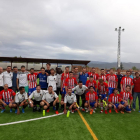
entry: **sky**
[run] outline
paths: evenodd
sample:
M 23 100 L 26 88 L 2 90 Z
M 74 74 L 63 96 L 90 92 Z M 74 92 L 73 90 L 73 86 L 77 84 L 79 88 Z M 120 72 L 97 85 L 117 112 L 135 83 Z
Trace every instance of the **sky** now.
M 116 0 L 118 1 L 110 0 L 43 0 L 0 0 L 0 56 L 10 57 L 19 56 L 30 58 L 61 59 L 84 60 L 96 61 L 109 62 L 116 62 L 117 60 L 118 32 L 115 31 L 115 28 L 119 28 L 120 26 L 126 30 L 121 33 L 121 62 L 139 62 L 140 56 L 140 27 L 140 7 L 139 9 L 140 1 L 138 0 Z

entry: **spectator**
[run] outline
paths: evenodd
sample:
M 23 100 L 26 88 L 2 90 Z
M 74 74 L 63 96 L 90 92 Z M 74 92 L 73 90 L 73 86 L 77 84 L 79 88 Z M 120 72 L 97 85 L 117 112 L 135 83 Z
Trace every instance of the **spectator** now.
M 51 74 L 51 73 L 50 69 L 51 65 L 50 63 L 47 63 L 46 66 L 47 69 L 45 71 L 47 75 L 47 76 Z
M 18 71 L 17 66 L 14 66 L 13 69 L 13 74 L 12 85 L 12 89 L 15 93 L 19 90 L 17 90 L 17 86 L 16 82 L 17 76 Z
M 138 96 L 139 104 L 139 113 L 140 111 L 140 77 L 138 72 L 135 73 L 136 78 L 133 79 L 134 87 L 133 101 L 133 111 L 135 111 L 136 107 L 136 100 Z
M 57 79 L 57 89 L 56 93 L 59 97 L 59 92 L 61 95 L 61 78 L 62 72 L 61 68 L 57 68 L 57 75 L 56 73 Z
M 3 69 L 4 68 L 0 67 L 0 90 L 1 92 L 4 88 L 3 87 Z
M 74 67 L 73 77 L 76 78 L 76 81 L 79 82 L 79 76 L 78 67 Z
M 133 79 L 134 79 L 134 76 L 132 74 L 132 69 L 128 70 L 130 71 L 130 76 L 129 77 Z

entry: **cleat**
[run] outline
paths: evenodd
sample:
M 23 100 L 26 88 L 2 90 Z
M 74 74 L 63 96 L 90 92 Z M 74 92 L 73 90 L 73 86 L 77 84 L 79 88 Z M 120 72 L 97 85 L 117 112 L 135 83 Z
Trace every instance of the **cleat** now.
M 111 111 L 113 110 L 109 109 L 109 113 L 113 112 Z
M 13 112 L 11 108 L 10 111 L 11 114 Z
M 15 109 L 15 114 L 17 114 L 17 109 Z
M 85 112 L 85 109 L 83 107 L 82 111 Z
M 25 113 L 24 109 L 22 107 L 22 113 Z
M 122 114 L 124 114 L 124 112 L 122 111 L 119 112 Z
M 93 112 L 94 113 L 96 113 L 94 109 Z
M 105 110 L 105 114 L 108 114 L 107 110 Z
M 86 112 L 89 112 L 89 109 L 86 109 Z
M 94 110 L 97 110 L 97 108 L 94 108 Z
M 5 109 L 2 109 L 1 113 L 4 113 L 5 111 Z
M 91 116 L 93 114 L 93 110 L 91 110 L 90 113 Z
M 48 114 L 50 110 L 48 109 L 46 111 Z
M 37 107 L 35 105 L 33 108 L 33 112 L 37 111 Z
M 72 113 L 74 113 L 74 110 L 69 111 Z
M 100 113 L 103 113 L 103 110 L 101 110 Z
M 116 108 L 115 112 L 118 113 L 118 110 Z
M 59 114 L 59 112 L 57 111 L 55 111 L 55 114 Z

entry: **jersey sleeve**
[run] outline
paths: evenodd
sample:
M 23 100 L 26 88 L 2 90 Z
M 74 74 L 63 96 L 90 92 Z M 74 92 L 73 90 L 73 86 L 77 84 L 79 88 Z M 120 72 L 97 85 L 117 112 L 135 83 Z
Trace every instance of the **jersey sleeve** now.
M 86 82 L 86 86 L 88 87 L 88 79 Z
M 75 91 L 77 86 L 73 88 L 72 87 L 72 91 Z
M 96 94 L 95 99 L 98 100 L 98 96 L 96 92 L 95 91 Z
M 125 78 L 122 78 L 120 84 L 123 84 L 123 79 Z
M 130 98 L 131 101 L 133 98 L 132 94 L 131 93 L 129 98 Z
M 65 95 L 64 99 L 64 103 L 67 103 L 67 99 Z
M 133 84 L 133 79 L 131 79 L 131 86 L 135 84 Z
M 17 94 L 12 90 L 11 89 L 12 96 L 15 96 Z
M 0 91 L 0 99 L 2 99 L 2 93 Z
M 27 80 L 29 81 L 29 73 L 27 76 Z
M 19 103 L 19 101 L 18 94 L 16 94 L 15 98 L 15 102 L 18 103 Z
M 34 94 L 34 93 L 33 91 L 29 97 L 29 99 L 32 99 Z
M 54 97 L 57 98 L 59 96 L 55 93 L 54 92 Z
M 76 95 L 74 93 L 74 102 L 76 102 Z
M 66 85 L 64 86 L 68 86 L 68 79 L 66 79 L 64 84 Z
M 106 84 L 105 82 L 105 91 L 108 92 L 109 91 L 108 86 L 107 82 Z
M 17 75 L 17 79 L 19 79 L 19 74 L 20 76 L 19 72 Z
M 108 102 L 112 102 L 111 96 L 112 97 L 110 94 L 108 101 Z
M 94 82 L 95 88 L 97 88 L 97 84 L 95 80 Z
M 29 99 L 28 98 L 27 92 L 25 95 L 25 100 Z
M 47 78 L 47 83 L 49 83 L 49 75 Z
M 74 78 L 74 83 L 77 85 L 78 84 L 76 78 Z
M 64 78 L 64 73 L 62 73 L 61 78 L 62 82 Z
M 89 93 L 87 93 L 86 96 L 86 101 L 90 100 L 89 99 Z
M 118 79 L 116 75 L 115 74 L 115 79 L 117 83 L 118 81 Z
M 99 74 L 97 72 L 96 76 L 98 80 L 99 78 Z

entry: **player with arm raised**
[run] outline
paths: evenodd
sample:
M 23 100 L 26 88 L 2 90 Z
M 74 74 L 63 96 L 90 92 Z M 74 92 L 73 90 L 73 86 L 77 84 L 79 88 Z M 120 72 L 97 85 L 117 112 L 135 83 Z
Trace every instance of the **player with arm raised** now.
M 58 112 L 59 106 L 59 98 L 57 94 L 53 91 L 53 87 L 51 86 L 49 86 L 48 89 L 43 96 L 42 101 L 40 104 L 41 104 L 42 107 L 43 105 L 44 111 L 45 109 L 48 113 L 49 111 L 50 106 L 51 106 L 55 107 L 56 105 L 56 109 L 55 113 L 58 114 L 60 113 Z
M 76 109 L 76 96 L 73 92 L 72 94 L 72 89 L 70 88 L 68 88 L 68 91 L 65 97 L 64 98 L 64 112 L 66 115 L 66 107 L 68 107 L 72 114 L 73 112 L 74 114 L 74 109 Z

